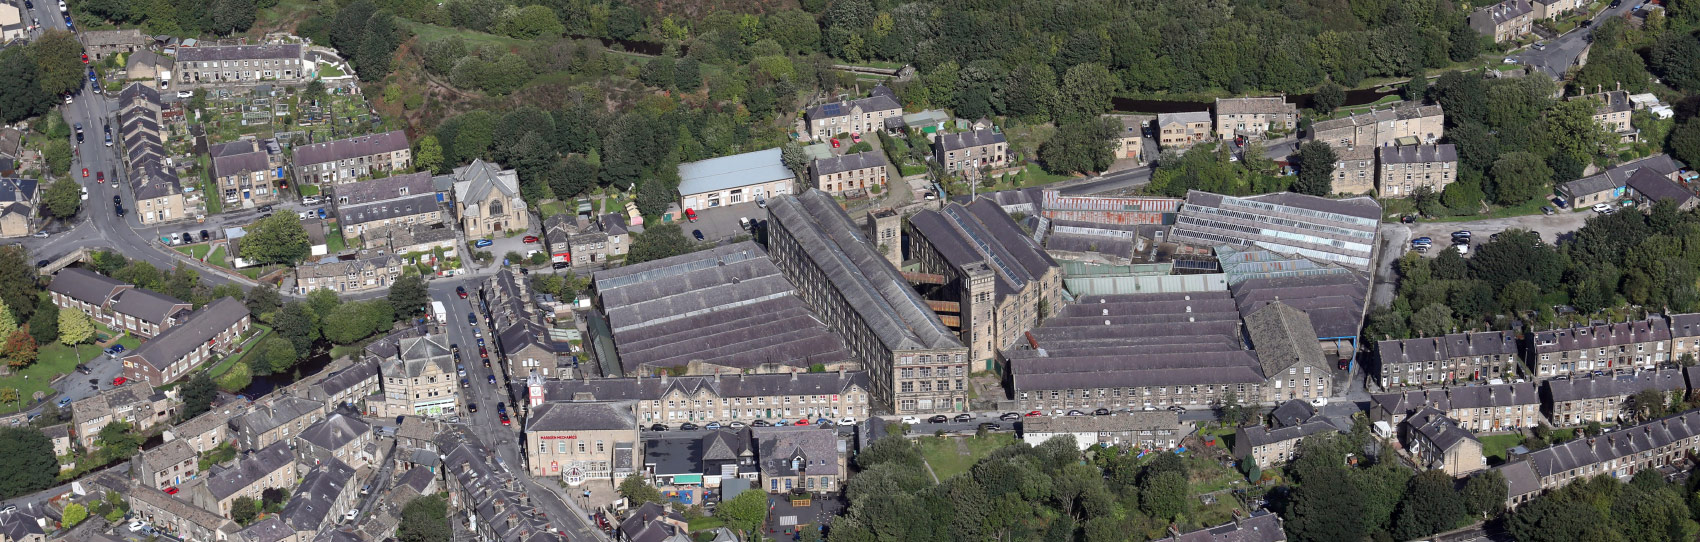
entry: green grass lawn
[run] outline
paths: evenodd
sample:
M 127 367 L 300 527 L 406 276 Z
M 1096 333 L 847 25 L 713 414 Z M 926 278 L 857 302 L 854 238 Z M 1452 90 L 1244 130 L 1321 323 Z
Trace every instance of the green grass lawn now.
M 46 395 L 52 395 L 51 381 L 59 376 L 73 372 L 76 365 L 101 355 L 101 348 L 93 344 L 85 344 L 74 348 L 56 342 L 39 348 L 37 362 L 6 377 L 0 377 L 0 387 L 18 390 L 20 402 L 0 405 L 0 415 L 16 412 L 22 407 L 32 406 L 32 397 L 34 393 L 41 392 Z
M 244 361 L 250 355 L 254 353 L 256 345 L 271 333 L 272 329 L 268 326 L 256 323 L 252 326 L 255 331 L 245 340 L 241 347 L 243 351 L 237 355 L 227 356 L 211 368 L 209 376 L 216 379 L 230 370 L 232 366 Z
M 256 266 L 242 269 L 238 271 L 245 276 L 257 280 L 260 276 L 271 272 L 281 267 L 280 265 L 272 264 L 273 265 Z
M 941 481 L 950 477 L 967 472 L 974 463 L 994 450 L 1015 443 L 1015 435 L 1007 433 L 993 433 L 983 437 L 968 437 L 964 438 L 952 437 L 925 437 L 918 440 L 924 458 Z M 966 456 L 958 453 L 958 440 L 965 440 L 970 453 Z
M 1516 433 L 1499 435 L 1483 436 L 1479 437 L 1484 455 L 1489 461 L 1489 465 L 1502 463 L 1507 459 L 1506 450 L 1520 444 L 1523 439 L 1523 435 Z
M 542 217 L 546 218 L 562 214 L 566 214 L 571 212 L 568 208 L 568 204 L 564 202 L 557 201 L 553 202 L 545 203 L 539 206 L 539 211 Z
M 223 213 L 223 202 L 216 189 L 216 185 L 210 181 L 203 181 L 202 188 L 207 211 L 208 215 Z
M 190 256 L 197 259 L 205 257 L 208 253 L 210 246 L 206 244 L 196 244 L 198 245 L 184 246 L 180 246 L 175 249 L 179 252 Z
M 296 189 L 300 196 L 304 197 L 311 196 L 315 196 L 320 194 L 319 186 L 303 184 L 296 187 Z
M 722 526 L 725 524 L 724 520 L 711 516 L 707 516 L 694 519 L 688 522 L 688 530 L 692 532 L 714 529 Z
M 326 242 L 328 254 L 336 254 L 346 249 L 346 239 L 344 238 L 339 226 L 332 224 L 327 232 L 326 238 Z
M 346 74 L 333 64 L 325 63 L 320 63 L 318 76 L 322 78 L 340 77 Z
M 1454 222 L 1471 221 L 1495 218 L 1507 218 L 1540 214 L 1542 206 L 1551 206 L 1551 202 L 1542 196 L 1533 199 L 1525 203 L 1513 206 L 1495 207 L 1490 213 L 1447 217 L 1442 217 L 1423 220 L 1433 222 Z
M 219 267 L 230 268 L 231 264 L 227 261 L 226 254 L 226 246 L 222 245 L 212 251 L 206 259 L 207 262 Z

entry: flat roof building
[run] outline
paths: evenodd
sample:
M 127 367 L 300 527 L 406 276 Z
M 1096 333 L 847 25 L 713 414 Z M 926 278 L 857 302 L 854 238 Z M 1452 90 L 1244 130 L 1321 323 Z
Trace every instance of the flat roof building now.
M 678 190 L 686 209 L 704 209 L 731 205 L 793 193 L 796 175 L 783 164 L 780 147 L 682 164 L 678 168 L 680 180 Z

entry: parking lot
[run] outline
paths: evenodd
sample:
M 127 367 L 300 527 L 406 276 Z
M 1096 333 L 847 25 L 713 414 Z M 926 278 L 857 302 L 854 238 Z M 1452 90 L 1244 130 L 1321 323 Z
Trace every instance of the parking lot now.
M 753 221 L 765 221 L 767 217 L 767 210 L 752 202 L 738 204 L 708 209 L 695 210 L 698 220 L 680 224 L 686 236 L 695 239 L 694 233 L 700 231 L 705 242 L 718 242 L 751 233 L 740 224 L 740 218 L 747 218 Z
M 1488 241 L 1493 234 L 1512 229 L 1522 229 L 1537 232 L 1545 242 L 1554 243 L 1563 234 L 1572 232 L 1582 227 L 1588 218 L 1599 214 L 1585 209 L 1580 211 L 1561 211 L 1554 215 L 1534 215 L 1497 219 L 1490 219 L 1466 222 L 1421 222 L 1410 225 L 1399 225 L 1410 229 L 1409 240 L 1427 236 L 1434 240 L 1435 249 L 1429 250 L 1424 256 L 1431 257 L 1438 255 L 1440 249 L 1450 245 L 1451 233 L 1463 230 L 1472 232 L 1472 248 Z

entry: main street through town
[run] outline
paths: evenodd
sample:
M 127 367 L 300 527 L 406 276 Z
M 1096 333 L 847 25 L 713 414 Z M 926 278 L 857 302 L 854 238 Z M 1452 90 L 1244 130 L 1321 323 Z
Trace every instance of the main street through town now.
M 443 303 L 448 314 L 443 326 L 446 331 L 445 344 L 459 345 L 460 354 L 457 366 L 465 368 L 467 387 L 461 388 L 463 406 L 477 405 L 478 412 L 460 411 L 460 421 L 472 435 L 493 451 L 501 462 L 527 484 L 527 492 L 553 525 L 573 540 L 601 540 L 605 538 L 600 531 L 590 525 L 585 514 L 568 503 L 564 490 L 555 479 L 533 479 L 526 470 L 522 455 L 521 421 L 514 399 L 524 400 L 523 389 L 510 394 L 504 365 L 501 360 L 484 310 L 480 307 L 477 276 L 464 276 L 453 279 L 431 281 L 428 288 L 431 300 Z M 490 367 L 485 367 L 477 347 L 481 337 L 490 353 Z M 510 425 L 502 425 L 497 407 L 501 403 L 509 414 Z M 470 295 L 462 300 L 455 290 L 457 286 L 465 287 Z M 468 314 L 473 314 L 477 324 L 468 324 Z

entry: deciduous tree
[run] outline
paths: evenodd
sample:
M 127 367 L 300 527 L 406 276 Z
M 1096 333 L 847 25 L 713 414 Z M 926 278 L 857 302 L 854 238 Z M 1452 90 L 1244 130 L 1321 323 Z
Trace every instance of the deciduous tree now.
M 438 495 L 417 498 L 402 509 L 401 519 L 396 535 L 401 542 L 450 542 L 453 534 L 448 523 L 447 503 L 443 497 Z
M 59 471 L 52 444 L 40 430 L 30 427 L 9 427 L 0 427 L 0 498 L 9 499 L 29 494 L 52 486 L 55 482 L 55 476 Z
M 80 208 L 81 200 L 81 188 L 76 182 L 62 177 L 48 186 L 43 195 L 43 204 L 47 211 L 55 217 L 66 219 L 74 218 Z
M 259 263 L 278 263 L 293 264 L 304 260 L 311 252 L 310 242 L 298 216 L 293 213 L 278 213 L 262 219 L 248 228 L 248 232 L 240 245 L 240 256 L 244 259 Z
M 1298 152 L 1299 170 L 1296 181 L 1292 187 L 1295 192 L 1319 196 L 1325 196 L 1332 193 L 1333 170 L 1338 157 L 1333 148 L 1326 143 L 1317 141 L 1309 141 L 1299 146 Z

